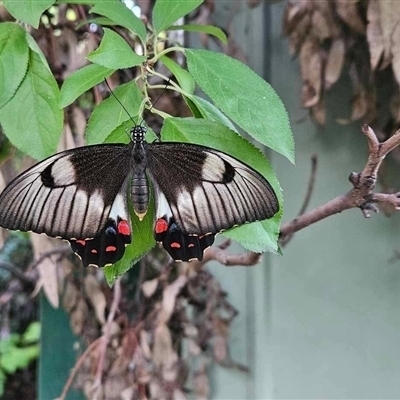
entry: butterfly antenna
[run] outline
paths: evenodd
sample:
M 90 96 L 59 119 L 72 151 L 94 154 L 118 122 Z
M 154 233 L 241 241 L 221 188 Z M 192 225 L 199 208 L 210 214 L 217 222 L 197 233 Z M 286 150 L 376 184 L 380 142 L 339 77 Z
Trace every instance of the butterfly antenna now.
M 136 124 L 136 122 L 135 122 L 127 109 L 114 93 L 109 84 L 106 78 L 105 80 L 106 86 L 107 86 L 110 92 L 121 106 L 125 111 L 133 123 L 135 126 Z

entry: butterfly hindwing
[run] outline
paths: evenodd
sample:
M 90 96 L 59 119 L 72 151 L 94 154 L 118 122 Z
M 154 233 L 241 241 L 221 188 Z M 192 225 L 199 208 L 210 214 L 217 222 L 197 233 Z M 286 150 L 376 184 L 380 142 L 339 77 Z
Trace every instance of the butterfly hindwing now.
M 73 250 L 81 259 L 84 267 L 93 266 L 102 267 L 113 264 L 122 258 L 125 251 L 125 247 L 131 243 L 131 227 L 126 198 L 127 184 L 124 184 L 121 188 L 114 201 L 106 224 L 99 234 L 92 239 L 70 239 L 69 241 Z
M 164 143 L 150 144 L 147 154 L 148 168 L 151 178 L 155 180 L 160 190 L 164 195 L 173 215 L 176 224 L 183 233 L 199 235 L 213 234 L 240 224 L 271 218 L 280 209 L 275 192 L 265 178 L 249 166 L 233 157 L 222 152 L 202 146 L 183 143 Z
M 8 229 L 45 233 L 50 236 L 68 239 L 76 238 L 81 239 L 91 238 L 99 234 L 106 223 L 114 200 L 129 173 L 131 150 L 129 145 L 93 145 L 65 151 L 50 157 L 34 166 L 13 180 L 0 195 L 0 218 L 1 226 Z
M 181 261 L 202 260 L 204 251 L 213 244 L 215 236 L 214 234 L 201 235 L 202 236 L 185 234 L 175 221 L 174 217 L 167 199 L 155 181 L 153 181 L 153 186 L 156 197 L 156 220 L 154 226 L 154 236 L 156 241 L 162 243 L 164 248 L 174 260 Z
M 204 251 L 213 244 L 215 236 L 214 234 L 209 234 L 200 236 L 196 235 L 184 234 L 177 224 L 172 220 L 168 222 L 165 218 L 156 219 L 155 228 L 155 239 L 162 244 L 165 249 L 175 261 L 181 261 L 202 260 Z

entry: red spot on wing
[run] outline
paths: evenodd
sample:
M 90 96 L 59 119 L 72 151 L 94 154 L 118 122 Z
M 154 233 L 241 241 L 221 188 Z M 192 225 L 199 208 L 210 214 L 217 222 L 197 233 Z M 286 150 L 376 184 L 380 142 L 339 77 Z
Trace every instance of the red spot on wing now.
M 155 233 L 157 234 L 161 234 L 167 231 L 168 231 L 168 223 L 163 219 L 161 218 L 157 220 L 155 224 Z
M 86 245 L 86 241 L 84 240 L 76 240 L 76 243 L 81 245 L 84 246 Z
M 95 249 L 93 249 L 92 248 L 91 253 L 96 254 L 99 252 Z
M 115 246 L 110 246 L 112 245 L 108 246 L 107 246 L 105 250 L 107 252 L 113 252 L 117 250 Z
M 124 235 L 130 235 L 130 228 L 128 222 L 125 220 L 123 220 L 119 222 L 118 225 L 117 230 L 118 228 L 118 233 Z
M 196 246 L 192 243 L 188 245 L 188 248 L 191 248 Z
M 181 248 L 181 247 L 180 243 L 176 242 L 172 242 L 170 245 L 171 248 Z

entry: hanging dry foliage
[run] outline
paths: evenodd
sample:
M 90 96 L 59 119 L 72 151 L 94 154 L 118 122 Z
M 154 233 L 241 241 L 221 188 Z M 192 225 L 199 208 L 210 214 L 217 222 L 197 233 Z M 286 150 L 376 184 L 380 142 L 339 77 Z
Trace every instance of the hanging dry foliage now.
M 299 56 L 302 81 L 301 100 L 303 106 L 309 109 L 312 116 L 319 124 L 324 125 L 326 121 L 326 107 L 324 103 L 325 95 L 342 76 L 351 81 L 351 108 L 347 114 L 337 119 L 340 123 L 348 123 L 357 120 L 383 128 L 388 132 L 398 127 L 400 120 L 400 98 L 399 94 L 400 74 L 400 2 L 387 0 L 292 0 L 286 6 L 283 25 L 283 33 L 289 37 L 290 53 Z

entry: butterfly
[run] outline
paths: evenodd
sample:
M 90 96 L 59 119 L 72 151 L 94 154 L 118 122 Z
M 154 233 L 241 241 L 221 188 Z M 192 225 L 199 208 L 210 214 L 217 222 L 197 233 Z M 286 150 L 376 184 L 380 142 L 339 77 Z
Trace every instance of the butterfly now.
M 188 143 L 170 142 L 157 142 L 149 143 L 145 141 L 146 127 L 137 124 L 130 130 L 131 138 L 130 144 L 105 144 L 85 146 L 58 153 L 38 163 L 14 179 L 0 195 L 0 226 L 13 230 L 30 231 L 68 240 L 73 250 L 81 259 L 84 266 L 104 266 L 112 264 L 122 258 L 126 247 L 132 240 L 132 233 L 128 201 L 141 221 L 146 214 L 151 196 L 150 181 L 155 195 L 156 209 L 154 227 L 154 238 L 160 242 L 173 259 L 179 261 L 202 260 L 204 251 L 213 244 L 215 235 L 219 232 L 244 223 L 272 218 L 279 210 L 278 199 L 269 182 L 253 168 L 226 153 L 207 147 Z

